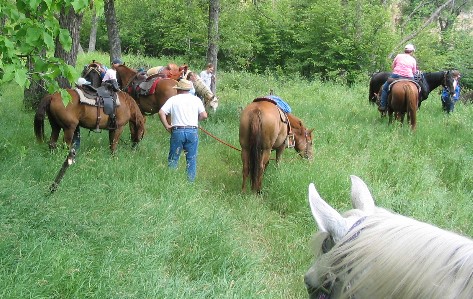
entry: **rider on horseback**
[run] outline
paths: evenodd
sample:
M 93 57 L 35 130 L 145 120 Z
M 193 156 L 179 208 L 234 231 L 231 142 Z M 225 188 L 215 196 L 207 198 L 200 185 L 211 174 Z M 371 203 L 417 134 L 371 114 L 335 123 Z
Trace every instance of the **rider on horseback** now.
M 417 71 L 417 65 L 416 60 L 413 56 L 415 49 L 412 44 L 405 45 L 404 53 L 398 54 L 393 61 L 392 66 L 393 72 L 386 82 L 384 83 L 380 103 L 378 110 L 381 112 L 385 112 L 387 107 L 388 90 L 390 85 L 389 78 L 395 78 L 393 79 L 404 78 L 414 80 L 414 75 Z
M 102 80 L 102 85 L 107 84 L 109 84 L 111 87 L 115 92 L 119 90 L 119 89 L 116 72 L 116 67 L 119 65 L 123 64 L 121 60 L 117 58 L 113 59 L 113 60 L 111 64 L 111 68 L 107 70 Z

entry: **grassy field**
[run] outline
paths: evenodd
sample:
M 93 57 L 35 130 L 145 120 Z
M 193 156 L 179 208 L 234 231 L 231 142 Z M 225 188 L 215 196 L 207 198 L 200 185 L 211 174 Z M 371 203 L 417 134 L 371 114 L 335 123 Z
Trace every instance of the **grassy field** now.
M 413 134 L 407 125 L 389 125 L 367 101 L 368 80 L 350 88 L 330 83 L 228 72 L 218 74 L 218 93 L 221 107 L 200 125 L 219 138 L 238 148 L 239 111 L 256 97 L 265 95 L 272 89 L 290 104 L 295 115 L 301 118 L 309 128 L 314 128 L 314 161 L 301 160 L 293 150 L 287 150 L 280 165 L 269 164 L 264 178 L 262 196 L 241 192 L 241 161 L 239 152 L 200 132 L 197 181 L 194 185 L 186 182 L 184 158 L 176 172 L 166 169 L 169 137 L 156 116 L 147 118 L 145 137 L 136 151 L 132 151 L 127 128 L 121 139 L 117 154 L 111 157 L 107 144 L 107 132 L 95 133 L 82 130 L 82 144 L 75 163 L 70 167 L 57 191 L 51 195 L 48 191 L 67 153 L 66 148 L 50 153 L 46 143 L 36 144 L 33 132 L 34 112 L 22 110 L 22 92 L 13 85 L 1 86 L 0 119 L 0 298 L 307 298 L 302 278 L 312 261 L 310 242 L 315 226 L 307 202 L 307 185 L 313 181 L 323 197 L 341 212 L 349 208 L 350 173 L 359 176 L 367 183 L 379 206 L 469 236 L 473 236 L 473 146 L 473 107 L 458 104 L 453 115 L 444 115 L 438 94 L 434 90 L 419 112 L 417 131 Z M 124 57 L 133 67 L 163 64 L 163 61 Z M 103 62 L 109 59 L 103 54 L 79 57 L 78 69 L 93 58 Z

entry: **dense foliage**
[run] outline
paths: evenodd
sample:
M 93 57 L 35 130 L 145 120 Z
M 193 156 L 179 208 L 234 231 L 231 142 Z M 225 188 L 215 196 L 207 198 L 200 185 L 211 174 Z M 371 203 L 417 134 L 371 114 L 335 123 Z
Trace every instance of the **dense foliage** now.
M 226 70 L 244 70 L 257 73 L 272 72 L 278 74 L 286 73 L 299 74 L 306 78 L 318 78 L 353 84 L 376 70 L 389 70 L 393 54 L 403 50 L 405 36 L 414 37 L 408 41 L 416 45 L 420 68 L 425 71 L 436 71 L 449 68 L 458 68 L 463 74 L 463 83 L 471 87 L 473 82 L 468 79 L 471 66 L 466 64 L 473 60 L 473 55 L 470 51 L 473 39 L 470 33 L 471 24 L 461 22 L 457 13 L 471 9 L 471 4 L 456 1 L 442 11 L 441 15 L 426 27 L 421 27 L 444 2 L 432 1 L 427 5 L 422 5 L 421 1 L 376 1 L 370 0 L 338 1 L 281 0 L 277 1 L 244 1 L 222 0 L 220 17 L 219 68 Z M 123 48 L 129 54 L 140 54 L 151 57 L 172 56 L 184 57 L 191 64 L 204 67 L 207 48 L 208 1 L 198 0 L 179 2 L 168 0 L 160 1 L 158 5 L 147 0 L 116 3 L 117 16 L 120 21 L 120 32 Z M 97 49 L 108 53 L 104 19 L 100 18 Z M 90 23 L 86 17 L 81 35 L 83 45 L 88 43 Z M 449 19 L 449 26 L 440 27 L 440 20 Z
M 62 0 L 58 1 L 38 0 L 33 1 L 27 0 L 18 0 L 14 1 L 2 1 L 0 5 L 0 46 L 0 85 L 12 81 L 23 87 L 28 87 L 32 81 L 44 80 L 49 87 L 49 91 L 56 90 L 58 86 L 55 80 L 60 74 L 72 82 L 77 75 L 73 67 L 66 64 L 60 59 L 54 57 L 55 44 L 56 38 L 65 50 L 70 50 L 72 43 L 68 30 L 60 27 L 58 17 L 59 10 L 71 8 L 78 12 L 88 8 L 88 0 Z

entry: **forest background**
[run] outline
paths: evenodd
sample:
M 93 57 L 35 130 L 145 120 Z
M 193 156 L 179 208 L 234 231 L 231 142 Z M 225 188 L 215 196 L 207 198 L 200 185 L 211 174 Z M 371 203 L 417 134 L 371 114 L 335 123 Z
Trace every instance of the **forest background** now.
M 409 1 L 379 1 L 367 0 L 345 1 L 282 0 L 274 1 L 246 1 L 220 0 L 218 67 L 224 70 L 243 70 L 256 73 L 264 72 L 294 74 L 310 79 L 334 80 L 350 84 L 356 81 L 366 80 L 366 76 L 376 71 L 389 71 L 393 56 L 402 50 L 406 43 L 413 43 L 417 49 L 416 55 L 420 69 L 426 72 L 457 68 L 463 75 L 462 83 L 469 88 L 473 87 L 471 72 L 473 60 L 473 43 L 471 11 L 472 1 L 419 0 Z M 157 5 L 154 1 L 141 0 L 137 1 L 117 1 L 115 5 L 123 52 L 137 53 L 152 57 L 179 56 L 196 68 L 204 68 L 207 47 L 207 30 L 209 18 L 209 0 L 180 1 L 162 0 Z M 105 18 L 99 16 L 96 49 L 108 53 L 108 41 Z M 86 14 L 81 32 L 81 45 L 88 45 L 91 28 L 90 14 Z
M 245 71 L 256 74 L 271 73 L 275 75 L 292 74 L 311 80 L 334 81 L 350 85 L 356 82 L 365 82 L 374 71 L 389 71 L 393 56 L 402 51 L 405 43 L 412 43 L 417 47 L 416 56 L 420 69 L 426 72 L 447 69 L 460 69 L 463 87 L 469 89 L 473 88 L 472 69 L 473 27 L 472 12 L 473 2 L 469 0 L 411 0 L 377 0 L 336 1 L 280 0 L 267 1 L 201 0 L 178 1 L 164 0 L 157 2 L 146 0 L 129 1 L 47 0 L 10 0 L 0 4 L 0 84 L 13 81 L 30 90 L 25 92 L 25 101 L 42 92 L 52 92 L 73 82 L 78 75 L 74 68 L 79 50 L 107 52 L 116 57 L 124 54 L 158 58 L 167 57 L 177 63 L 187 63 L 194 69 L 201 69 L 209 59 L 210 45 L 214 46 L 219 71 Z

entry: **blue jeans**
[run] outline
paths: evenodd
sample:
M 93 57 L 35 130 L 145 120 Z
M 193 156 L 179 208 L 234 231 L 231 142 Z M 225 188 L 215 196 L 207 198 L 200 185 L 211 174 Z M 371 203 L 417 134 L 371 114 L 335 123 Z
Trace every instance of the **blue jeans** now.
M 173 128 L 171 135 L 170 142 L 170 149 L 168 159 L 168 168 L 177 168 L 180 155 L 183 149 L 185 151 L 186 159 L 186 168 L 188 180 L 192 182 L 195 180 L 196 174 L 196 162 L 197 158 L 198 138 L 198 128 Z
M 387 82 L 389 81 L 386 81 L 383 86 L 383 88 L 380 103 L 380 109 L 381 109 L 385 110 L 387 107 L 387 103 L 389 88 L 390 83 Z M 397 74 L 393 74 L 388 78 L 394 78 L 396 79 L 401 78 L 414 79 L 411 77 L 404 77 Z

